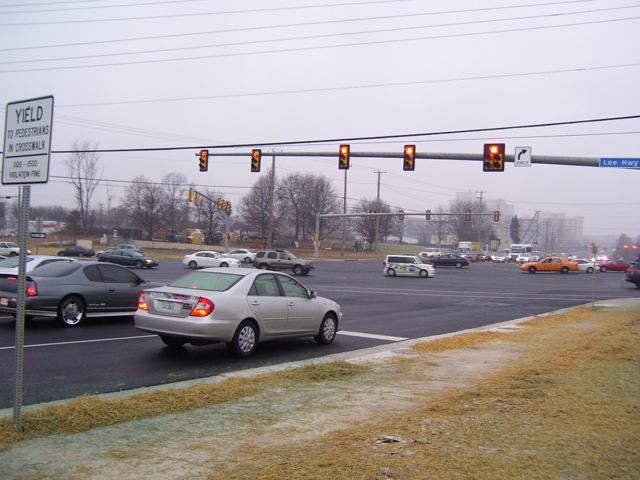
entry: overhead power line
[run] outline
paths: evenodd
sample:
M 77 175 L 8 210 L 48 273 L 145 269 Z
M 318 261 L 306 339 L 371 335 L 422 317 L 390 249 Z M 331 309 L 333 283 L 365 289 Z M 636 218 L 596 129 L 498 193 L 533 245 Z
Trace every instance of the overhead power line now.
M 88 65 L 79 65 L 9 70 L 1 70 L 0 74 L 7 73 L 18 73 L 44 71 L 50 71 L 106 67 L 149 64 L 184 61 L 201 60 L 216 58 L 221 58 L 256 55 L 330 49 L 387 44 L 421 41 L 448 38 L 453 38 L 506 33 L 520 33 L 528 31 L 580 26 L 635 20 L 640 20 L 640 16 L 623 18 L 589 21 L 564 24 L 560 25 L 548 25 L 532 27 L 522 27 L 481 32 L 470 32 L 400 39 L 376 40 L 348 43 L 337 45 L 326 45 L 302 47 L 293 47 L 289 48 L 248 52 L 225 53 L 217 54 L 165 59 L 145 60 Z
M 228 149 L 232 148 L 282 146 L 287 145 L 307 145 L 323 143 L 337 143 L 351 141 L 365 141 L 386 139 L 411 138 L 468 133 L 515 130 L 517 129 L 538 128 L 583 124 L 639 119 L 640 115 L 625 116 L 583 120 L 578 120 L 509 126 L 480 128 L 418 133 L 341 138 L 290 141 L 278 142 L 233 144 L 223 145 L 203 145 L 195 146 L 140 148 L 118 149 L 70 150 L 51 151 L 57 154 L 86 153 L 92 152 L 99 153 L 132 152 L 157 151 L 169 151 L 203 149 Z

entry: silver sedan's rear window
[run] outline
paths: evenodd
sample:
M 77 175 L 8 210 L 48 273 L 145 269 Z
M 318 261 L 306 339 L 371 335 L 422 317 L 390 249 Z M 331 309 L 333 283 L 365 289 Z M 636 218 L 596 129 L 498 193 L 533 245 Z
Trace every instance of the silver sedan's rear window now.
M 226 291 L 238 282 L 244 276 L 240 275 L 212 272 L 194 272 L 178 279 L 168 284 L 168 286 L 174 287 L 215 291 Z

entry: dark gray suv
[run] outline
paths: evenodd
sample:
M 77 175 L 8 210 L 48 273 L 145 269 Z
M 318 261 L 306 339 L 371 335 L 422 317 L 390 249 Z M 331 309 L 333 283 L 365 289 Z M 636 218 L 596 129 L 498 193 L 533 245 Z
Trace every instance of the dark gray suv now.
M 291 270 L 294 275 L 307 275 L 314 266 L 312 261 L 298 258 L 293 254 L 286 250 L 259 250 L 256 254 L 253 265 L 257 268 L 267 270 Z

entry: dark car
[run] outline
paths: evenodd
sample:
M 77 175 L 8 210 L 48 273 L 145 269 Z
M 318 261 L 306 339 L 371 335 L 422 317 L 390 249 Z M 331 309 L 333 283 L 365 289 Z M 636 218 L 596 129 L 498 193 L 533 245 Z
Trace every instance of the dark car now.
M 88 317 L 133 315 L 137 309 L 141 291 L 147 288 L 160 287 L 162 283 L 148 282 L 126 268 L 118 265 L 100 263 L 96 261 L 86 262 L 58 262 L 44 265 L 26 276 L 25 318 L 41 316 L 54 317 L 64 326 L 75 326 L 83 322 Z M 0 311 L 16 315 L 18 279 L 15 274 L 0 274 Z
M 461 268 L 469 265 L 469 261 L 459 255 L 453 254 L 443 254 L 438 257 L 432 257 L 427 261 L 436 267 L 447 266 L 454 266 L 457 268 Z
M 307 275 L 314 266 L 313 261 L 298 258 L 293 254 L 286 250 L 259 250 L 256 254 L 254 261 L 254 267 L 265 270 L 291 270 L 294 275 Z
M 625 280 L 636 285 L 636 287 L 640 288 L 640 262 L 636 262 L 631 264 L 626 271 L 626 276 Z
M 58 252 L 58 256 L 81 257 L 91 257 L 95 256 L 95 251 L 89 248 L 77 245 L 76 246 L 72 246 Z
M 139 269 L 146 268 L 151 268 L 156 266 L 160 263 L 157 259 L 151 258 L 133 250 L 112 249 L 114 250 L 106 250 L 100 255 L 98 260 L 101 262 L 110 263 L 126 266 L 131 266 Z

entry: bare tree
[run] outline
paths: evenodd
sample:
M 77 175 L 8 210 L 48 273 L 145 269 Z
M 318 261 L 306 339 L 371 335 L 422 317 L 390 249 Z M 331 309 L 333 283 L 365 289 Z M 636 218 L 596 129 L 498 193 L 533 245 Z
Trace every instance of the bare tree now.
M 243 197 L 240 202 L 240 223 L 245 231 L 266 239 L 268 235 L 270 204 L 271 180 L 271 169 L 256 181 L 249 194 Z M 274 194 L 274 203 L 273 228 L 276 232 L 280 226 L 281 220 L 284 215 L 281 198 Z M 277 178 L 275 184 L 277 187 Z
M 162 210 L 165 225 L 177 231 L 183 231 L 187 226 L 189 222 L 189 205 L 187 197 L 187 180 L 186 176 L 180 173 L 173 172 L 168 174 L 163 177 L 161 182 L 164 190 L 164 194 L 162 198 Z
M 165 192 L 162 186 L 152 183 L 143 176 L 140 175 L 135 177 L 130 185 L 126 188 L 124 200 L 131 219 L 138 226 L 146 231 L 149 239 L 153 238 L 155 232 L 166 225 L 164 219 L 163 206 L 164 208 L 163 197 Z
M 376 230 L 376 221 L 370 220 L 368 216 L 353 217 L 350 222 L 352 230 L 368 241 L 372 246 L 377 239 L 375 234 Z M 366 199 L 361 199 L 358 204 L 356 212 L 363 213 L 374 211 L 377 213 L 390 213 L 391 210 L 388 204 L 381 201 Z M 378 239 L 382 238 L 393 233 L 393 222 L 392 217 L 388 216 L 379 217 Z
M 95 151 L 97 148 L 97 144 L 92 147 L 86 140 L 81 146 L 77 141 L 71 146 L 74 151 L 66 161 L 70 183 L 74 186 L 75 192 L 75 196 L 82 229 L 86 232 L 88 228 L 90 219 L 90 202 L 95 190 L 101 179 L 98 171 L 99 157 Z
M 340 204 L 337 192 L 333 188 L 329 179 L 321 175 L 295 173 L 286 176 L 277 189 L 279 199 L 282 204 L 284 215 L 281 227 L 289 229 L 296 240 L 311 240 L 315 235 L 316 214 L 323 214 L 338 213 L 340 209 Z M 337 222 L 321 222 L 320 238 L 325 238 L 339 228 Z

